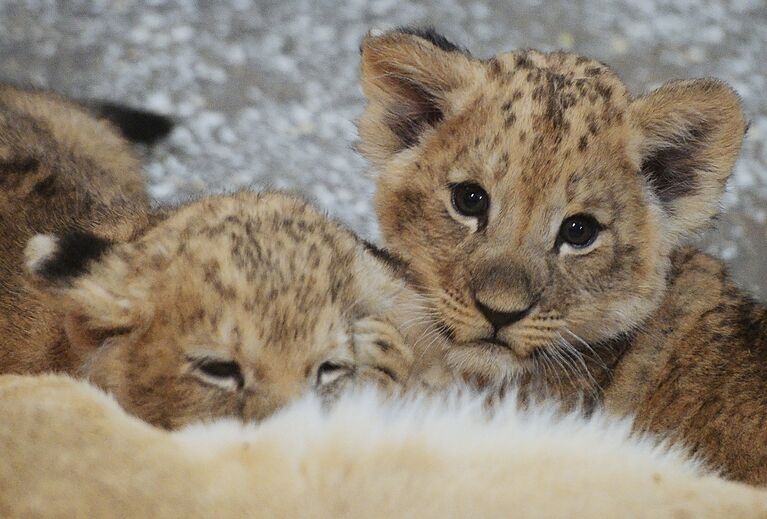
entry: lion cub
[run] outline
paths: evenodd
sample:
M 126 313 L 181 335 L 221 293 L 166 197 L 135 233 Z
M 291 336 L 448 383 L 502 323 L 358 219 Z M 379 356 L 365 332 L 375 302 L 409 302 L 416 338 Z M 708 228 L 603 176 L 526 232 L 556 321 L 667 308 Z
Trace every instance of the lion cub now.
M 413 358 L 393 325 L 387 322 L 387 314 L 395 315 L 397 299 L 407 294 L 406 287 L 360 244 L 356 237 L 301 200 L 281 194 L 241 192 L 233 195 L 210 197 L 172 211 L 131 240 L 115 243 L 83 232 L 32 237 L 26 250 L 27 266 L 44 303 L 58 311 L 62 324 L 60 336 L 73 360 L 76 373 L 112 393 L 125 409 L 153 424 L 171 429 L 202 419 L 234 415 L 246 421 L 263 419 L 308 389 L 330 399 L 352 381 L 371 381 L 385 387 L 396 387 L 406 381 Z
M 263 418 L 308 388 L 329 399 L 351 382 L 371 381 L 393 389 L 405 382 L 412 357 L 388 318 L 405 286 L 349 232 L 301 200 L 281 194 L 240 193 L 204 199 L 181 207 L 150 211 L 137 160 L 118 133 L 80 108 L 51 95 L 6 88 L 0 91 L 0 145 L 0 258 L 0 373 L 64 372 L 84 377 L 114 394 L 126 410 L 160 427 L 175 428 L 193 421 L 231 415 L 246 420 Z
M 533 390 L 635 416 L 637 428 L 669 435 L 684 442 L 728 477 L 757 484 L 767 484 L 767 310 L 735 287 L 720 262 L 682 243 L 706 226 L 719 209 L 720 198 L 741 147 L 746 125 L 738 96 L 725 84 L 713 79 L 673 81 L 644 96 L 633 97 L 615 73 L 605 65 L 585 57 L 559 52 L 515 51 L 480 61 L 431 31 L 401 30 L 367 38 L 362 44 L 362 83 L 369 104 L 360 124 L 362 151 L 379 171 L 376 205 L 386 246 L 401 257 L 411 279 L 425 300 L 423 315 L 443 344 L 446 364 L 460 375 L 483 385 L 522 384 Z

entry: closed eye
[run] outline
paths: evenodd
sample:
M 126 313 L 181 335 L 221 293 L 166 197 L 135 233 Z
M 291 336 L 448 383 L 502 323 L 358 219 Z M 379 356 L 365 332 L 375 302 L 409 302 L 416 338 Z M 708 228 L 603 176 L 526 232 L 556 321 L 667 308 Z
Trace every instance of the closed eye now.
M 317 369 L 316 382 L 317 386 L 326 386 L 334 383 L 347 376 L 350 376 L 353 372 L 352 367 L 344 363 L 332 361 L 326 361 L 321 363 Z
M 239 363 L 235 361 L 209 357 L 189 357 L 193 372 L 202 382 L 224 388 L 229 389 L 241 389 L 244 385 L 244 377 Z

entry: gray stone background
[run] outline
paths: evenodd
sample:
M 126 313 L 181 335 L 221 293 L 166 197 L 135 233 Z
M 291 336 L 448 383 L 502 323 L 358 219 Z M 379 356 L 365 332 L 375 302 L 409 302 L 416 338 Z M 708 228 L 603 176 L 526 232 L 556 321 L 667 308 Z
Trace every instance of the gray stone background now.
M 715 76 L 730 82 L 741 94 L 752 123 L 743 154 L 724 202 L 725 213 L 715 229 L 702 238 L 705 248 L 729 261 L 739 281 L 763 299 L 767 298 L 767 79 L 767 0 L 543 0 L 447 0 L 443 1 L 349 0 L 148 0 L 140 3 L 123 0 L 0 0 L 0 78 L 32 83 L 76 96 L 110 98 L 178 115 L 179 126 L 167 142 L 145 153 L 152 194 L 160 201 L 179 200 L 205 192 L 230 190 L 243 186 L 290 189 L 305 193 L 361 234 L 375 239 L 377 232 L 370 202 L 373 186 L 364 161 L 351 150 L 356 137 L 355 122 L 364 105 L 358 82 L 358 43 L 368 28 L 430 23 L 480 57 L 517 47 L 565 48 L 611 63 L 637 93 L 673 78 Z

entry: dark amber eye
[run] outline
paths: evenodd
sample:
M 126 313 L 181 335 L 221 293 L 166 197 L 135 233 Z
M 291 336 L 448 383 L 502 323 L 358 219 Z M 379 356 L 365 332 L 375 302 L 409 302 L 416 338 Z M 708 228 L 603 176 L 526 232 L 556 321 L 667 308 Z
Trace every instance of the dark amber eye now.
M 489 196 L 482 187 L 475 183 L 467 182 L 452 186 L 452 202 L 456 211 L 465 216 L 474 217 L 480 217 L 484 215 L 489 208 L 490 201 Z
M 581 214 L 570 217 L 563 222 L 559 232 L 559 238 L 560 243 L 564 242 L 576 248 L 583 248 L 592 244 L 596 238 L 601 228 L 598 222 L 590 215 Z

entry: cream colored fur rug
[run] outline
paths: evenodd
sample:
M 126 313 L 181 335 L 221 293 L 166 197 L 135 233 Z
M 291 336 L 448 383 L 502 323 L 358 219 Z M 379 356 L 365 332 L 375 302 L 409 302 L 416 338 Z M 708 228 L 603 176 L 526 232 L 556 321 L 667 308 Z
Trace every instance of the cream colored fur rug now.
M 628 423 L 609 423 L 602 419 L 555 418 L 553 412 L 522 413 L 509 403 L 488 421 L 477 398 L 456 398 L 445 404 L 425 400 L 386 404 L 370 393 L 346 397 L 328 414 L 313 398 L 302 399 L 258 426 L 244 426 L 231 422 L 211 423 L 171 434 L 151 427 L 123 412 L 110 397 L 87 384 L 58 376 L 0 378 L 0 518 L 90 518 L 113 517 L 196 518 L 411 518 L 534 518 L 683 517 L 738 518 L 767 517 L 767 493 L 708 475 L 678 451 L 663 449 L 646 440 L 630 439 Z

